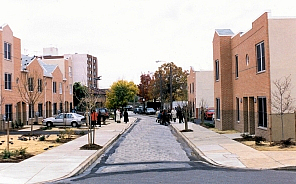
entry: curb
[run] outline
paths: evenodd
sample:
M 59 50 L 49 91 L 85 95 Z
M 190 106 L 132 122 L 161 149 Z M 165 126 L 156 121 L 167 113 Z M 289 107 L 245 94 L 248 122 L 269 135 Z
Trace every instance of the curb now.
M 125 132 L 136 122 L 138 121 L 138 118 L 136 118 L 134 122 L 131 123 L 118 134 L 113 137 L 104 145 L 102 149 L 98 150 L 90 156 L 84 161 L 76 168 L 73 171 L 66 175 L 62 177 L 54 179 L 55 180 L 45 181 L 43 182 L 53 182 L 71 177 L 82 173 L 83 172 L 99 158 L 114 142 Z
M 171 124 L 171 126 L 177 134 L 181 136 L 182 138 L 188 145 L 194 153 L 194 154 L 198 155 L 205 161 L 212 165 L 217 166 L 224 167 L 226 167 L 222 165 L 207 157 L 206 156 L 203 152 L 196 147 L 182 132 L 179 132 L 181 131 L 177 128 L 173 126 L 175 125 Z

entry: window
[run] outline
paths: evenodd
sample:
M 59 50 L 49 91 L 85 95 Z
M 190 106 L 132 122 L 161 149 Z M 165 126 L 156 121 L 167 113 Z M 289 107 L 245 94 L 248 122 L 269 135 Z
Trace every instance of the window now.
M 60 112 L 63 112 L 63 103 L 60 103 Z
M 9 73 L 5 73 L 5 89 L 11 90 L 12 89 L 11 86 L 11 75 L 13 75 Z
M 216 119 L 220 119 L 220 98 L 216 98 Z
M 237 118 L 235 119 L 238 121 L 240 121 L 240 109 L 239 102 L 239 98 L 236 98 L 236 112 L 237 110 L 236 114 Z
M 69 66 L 69 77 L 72 77 L 72 67 Z
M 216 60 L 215 63 L 215 72 L 216 76 L 215 74 L 216 80 L 217 82 L 219 79 L 219 60 Z
M 29 104 L 29 118 L 34 118 L 34 112 L 35 114 L 34 109 L 34 108 L 32 104 Z
M 33 78 L 31 77 L 29 78 L 28 79 L 28 89 L 30 92 L 34 91 Z
M 6 120 L 8 121 L 12 121 L 12 104 L 8 104 L 6 105 L 5 106 L 5 112 Z
M 73 92 L 73 88 L 72 84 L 69 84 L 69 92 L 71 96 Z
M 194 83 L 192 83 L 192 91 L 194 94 Z
M 53 82 L 53 93 L 56 93 L 56 82 Z
M 38 79 L 38 92 L 42 92 L 42 79 Z
M 258 126 L 263 127 L 267 127 L 267 110 L 266 97 L 258 97 L 258 116 L 259 120 L 258 122 Z
M 11 44 L 10 44 L 6 42 L 4 42 L 4 58 L 10 60 L 11 58 Z
M 257 63 L 257 72 L 260 72 L 265 71 L 265 55 L 264 46 L 264 42 L 262 42 L 256 45 Z
M 238 63 L 239 65 L 238 60 L 238 55 L 235 55 L 235 77 L 238 78 L 238 71 L 239 73 L 238 67 Z
M 246 58 L 246 64 L 248 67 L 249 63 L 249 57 L 247 53 Z
M 41 103 L 42 104 L 38 104 L 38 111 L 39 117 L 42 117 L 43 115 L 43 109 L 42 111 L 43 107 L 43 104 Z
M 62 94 L 62 90 L 63 92 L 62 87 L 62 83 L 60 81 L 59 86 L 59 94 Z

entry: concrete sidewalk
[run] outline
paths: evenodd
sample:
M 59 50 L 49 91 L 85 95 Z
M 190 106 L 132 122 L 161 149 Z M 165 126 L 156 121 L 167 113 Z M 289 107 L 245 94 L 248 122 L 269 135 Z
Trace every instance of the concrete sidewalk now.
M 103 126 L 95 129 L 95 143 L 104 147 L 99 150 L 80 150 L 80 147 L 88 143 L 88 135 L 85 135 L 67 143 L 61 145 L 53 149 L 47 151 L 23 161 L 19 163 L 0 163 L 0 183 L 39 183 L 53 181 L 72 176 L 83 171 L 97 159 L 108 147 L 136 121 L 136 119 L 130 116 L 130 123 L 116 123 L 110 120 L 109 124 Z
M 228 134 L 219 134 L 212 131 L 199 125 L 189 122 L 188 127 L 194 132 L 180 132 L 180 130 L 184 130 L 185 124 L 171 124 L 178 134 L 182 136 L 193 150 L 195 150 L 199 155 L 212 164 L 221 166 L 237 168 L 262 169 L 289 168 L 293 169 L 296 165 L 296 151 L 259 151 L 231 139 L 241 136 L 238 134 L 234 135 Z

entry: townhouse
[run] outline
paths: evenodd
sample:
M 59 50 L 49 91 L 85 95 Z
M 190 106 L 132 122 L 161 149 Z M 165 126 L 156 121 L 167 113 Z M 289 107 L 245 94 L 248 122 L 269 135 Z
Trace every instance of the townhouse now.
M 266 138 L 267 140 L 276 141 L 282 140 L 282 132 L 284 132 L 284 138 L 295 138 L 295 116 L 293 111 L 286 111 L 285 114 L 284 126 L 282 127 L 278 111 L 271 106 L 275 103 L 274 94 L 277 90 L 273 82 L 277 80 L 283 80 L 290 75 L 291 81 L 291 86 L 295 86 L 296 82 L 296 67 L 294 63 L 296 56 L 296 18 L 277 18 L 272 16 L 266 12 L 254 21 L 250 30 L 244 33 L 235 34 L 229 29 L 216 29 L 213 38 L 213 58 L 214 80 L 214 103 L 216 114 L 215 126 L 220 130 L 227 130 L 231 129 L 252 134 Z M 296 89 L 291 88 L 291 97 L 296 98 Z
M 203 109 L 205 110 L 209 108 L 213 108 L 214 106 L 214 85 L 212 81 L 213 75 L 213 71 L 195 71 L 193 67 L 190 67 L 190 71 L 188 76 L 187 77 L 188 95 L 189 106 L 191 107 L 192 117 L 199 118 L 200 118 L 201 111 L 201 107 L 205 108 Z
M 0 129 L 5 129 L 7 125 L 4 120 L 14 123 L 30 124 L 31 123 L 40 123 L 42 119 L 56 114 L 59 112 L 71 111 L 73 102 L 72 87 L 71 81 L 69 78 L 69 73 L 64 71 L 64 74 L 57 64 L 47 64 L 37 57 L 32 57 L 21 55 L 21 42 L 19 38 L 14 37 L 12 32 L 9 26 L 6 24 L 0 27 L 0 49 L 1 53 L 0 60 L 0 100 L 0 114 L 1 122 Z M 29 98 L 31 100 L 25 100 Z

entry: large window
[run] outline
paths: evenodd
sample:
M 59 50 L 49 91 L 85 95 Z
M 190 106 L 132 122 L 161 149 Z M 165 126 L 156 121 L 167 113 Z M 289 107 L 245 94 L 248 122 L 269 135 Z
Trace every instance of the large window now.
M 30 92 L 34 91 L 33 78 L 31 77 L 29 78 L 28 79 L 28 89 Z
M 238 59 L 238 55 L 235 55 L 235 77 L 238 78 L 238 71 L 239 73 L 238 66 L 239 68 L 238 64 L 239 66 Z
M 220 119 L 220 98 L 216 98 L 216 119 Z
M 41 103 L 39 104 L 38 105 L 38 111 L 39 117 L 42 117 L 43 115 L 43 104 Z
M 53 82 L 53 93 L 56 93 L 56 82 Z
M 264 42 L 262 42 L 256 45 L 257 63 L 257 72 L 260 72 L 265 71 L 265 53 Z
M 59 94 L 62 94 L 62 90 L 63 92 L 62 87 L 62 83 L 60 81 L 59 86 Z
M 12 121 L 12 104 L 8 104 L 6 105 L 5 106 L 5 112 L 6 120 L 8 121 Z
M 42 79 L 38 79 L 38 92 L 42 92 Z
M 219 60 L 216 60 L 215 63 L 215 76 L 217 82 L 219 79 Z
M 5 73 L 5 89 L 11 90 L 12 89 L 11 86 L 11 75 L 13 75 L 9 73 Z
M 10 60 L 11 60 L 11 44 L 10 44 L 6 42 L 4 42 L 4 58 Z
M 258 126 L 263 127 L 267 127 L 267 110 L 266 97 L 258 97 L 258 116 L 259 120 L 258 122 Z
M 31 104 L 29 104 L 29 118 L 34 118 L 34 114 L 35 114 L 34 110 L 34 106 Z

